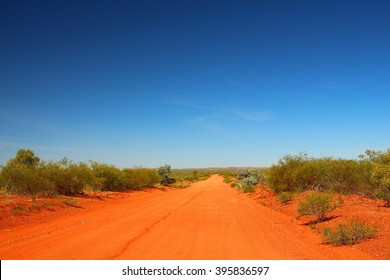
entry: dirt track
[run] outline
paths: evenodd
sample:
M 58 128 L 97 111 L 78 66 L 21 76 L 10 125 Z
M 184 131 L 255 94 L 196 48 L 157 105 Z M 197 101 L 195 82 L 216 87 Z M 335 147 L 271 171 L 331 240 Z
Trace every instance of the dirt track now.
M 372 257 L 352 247 L 334 247 L 321 244 L 321 238 L 308 227 L 297 224 L 293 219 L 283 214 L 262 206 L 224 183 L 222 177 L 215 175 L 206 180 L 196 183 L 185 189 L 165 192 L 159 190 L 131 195 L 121 199 L 113 199 L 100 204 L 99 208 L 86 209 L 77 213 L 59 217 L 46 221 L 23 226 L 0 232 L 0 259 L 371 259 Z

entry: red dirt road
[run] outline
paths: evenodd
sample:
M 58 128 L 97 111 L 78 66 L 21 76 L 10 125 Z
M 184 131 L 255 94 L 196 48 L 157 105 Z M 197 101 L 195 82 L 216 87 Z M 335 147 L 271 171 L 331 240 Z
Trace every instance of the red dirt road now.
M 321 237 L 308 227 L 297 224 L 291 217 L 260 205 L 246 195 L 238 192 L 223 182 L 223 178 L 214 174 L 208 180 L 195 183 L 186 189 L 167 191 L 144 192 L 102 202 L 99 206 L 39 222 L 0 231 L 0 259 L 166 259 L 372 259 L 372 257 L 352 247 L 335 247 L 321 244 Z

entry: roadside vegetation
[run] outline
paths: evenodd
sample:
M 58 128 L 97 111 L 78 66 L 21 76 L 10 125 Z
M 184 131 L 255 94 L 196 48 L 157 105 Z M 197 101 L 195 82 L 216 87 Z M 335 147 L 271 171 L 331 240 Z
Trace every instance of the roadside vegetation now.
M 328 194 L 320 193 L 313 193 L 305 196 L 303 201 L 300 202 L 297 211 L 300 216 L 305 215 L 310 215 L 315 216 L 315 222 L 319 222 L 324 221 L 328 212 L 335 209 L 337 205 L 332 204 L 332 196 Z
M 293 199 L 293 193 L 289 192 L 281 192 L 277 197 L 277 201 L 278 201 L 283 204 L 287 204 L 289 202 Z
M 313 158 L 304 153 L 295 156 L 287 155 L 282 158 L 278 163 L 271 166 L 267 173 L 267 182 L 271 189 L 278 194 L 284 192 L 288 192 L 299 193 L 304 191 L 313 190 L 322 192 L 327 191 L 343 194 L 357 194 L 372 198 L 384 199 L 390 207 L 390 148 L 386 151 L 376 151 L 368 150 L 356 160 L 346 159 L 337 159 L 329 157 Z
M 172 169 L 172 174 L 171 172 L 172 177 L 177 181 L 175 182 L 194 182 L 202 180 L 205 180 L 215 173 L 214 171 L 207 168 L 202 168 L 196 169 L 190 168 L 187 168 L 183 169 Z
M 329 244 L 340 245 L 352 245 L 373 237 L 378 230 L 358 220 L 353 220 L 348 223 L 339 225 L 333 230 L 327 227 L 323 229 L 324 242 Z
M 88 163 L 81 162 L 77 163 L 65 158 L 57 162 L 51 161 L 43 161 L 31 150 L 19 150 L 14 158 L 12 158 L 0 169 L 0 185 L 2 194 L 21 195 L 30 195 L 34 201 L 37 197 L 44 196 L 51 196 L 62 195 L 71 196 L 93 192 L 106 191 L 117 191 L 140 190 L 160 184 L 180 188 L 188 186 L 187 181 L 194 182 L 201 179 L 207 178 L 206 174 L 200 173 L 196 170 L 192 170 L 184 172 L 172 172 L 171 166 L 166 164 L 156 169 L 137 167 L 120 169 L 112 165 L 91 161 Z M 74 206 L 75 203 L 69 202 L 65 204 Z
M 31 210 L 35 210 L 51 206 L 41 204 L 36 198 L 41 197 L 68 196 L 104 191 L 118 191 L 141 190 L 145 188 L 157 186 L 163 191 L 170 187 L 177 188 L 186 188 L 193 182 L 206 179 L 212 174 L 218 173 L 224 177 L 224 182 L 244 193 L 252 193 L 258 191 L 262 196 L 272 193 L 272 199 L 281 207 L 293 207 L 297 218 L 310 215 L 312 228 L 321 223 L 324 227 L 326 221 L 334 218 L 328 214 L 337 208 L 343 207 L 343 195 L 357 195 L 367 198 L 385 200 L 380 204 L 390 207 L 390 149 L 383 151 L 368 150 L 356 159 L 341 159 L 329 157 L 314 158 L 302 153 L 295 155 L 286 155 L 269 168 L 211 168 L 189 169 L 172 169 L 170 165 L 166 164 L 156 169 L 138 167 L 120 169 L 112 165 L 91 161 L 87 163 L 81 162 L 77 163 L 65 158 L 57 162 L 51 161 L 43 161 L 30 150 L 19 150 L 14 158 L 10 159 L 5 166 L 0 166 L 0 195 L 30 195 L 34 204 L 29 206 L 13 205 L 12 200 L 5 200 L 4 204 L 12 206 L 15 213 Z M 326 228 L 321 232 L 324 237 L 324 242 L 337 245 L 354 244 L 374 236 L 377 229 L 358 220 L 353 220 L 333 228 Z M 77 199 L 71 198 L 63 198 L 62 204 L 79 208 Z M 270 202 L 262 200 L 264 206 Z
M 385 201 L 385 206 L 390 207 L 390 149 L 383 151 L 368 150 L 356 159 L 337 159 L 330 157 L 323 157 L 319 158 L 309 157 L 305 152 L 297 155 L 286 155 L 275 164 L 270 167 L 267 172 L 267 184 L 276 195 L 276 200 L 285 205 L 296 195 L 303 193 L 296 209 L 297 218 L 307 215 L 314 218 L 308 225 L 316 229 L 316 224 L 335 218 L 328 214 L 337 208 L 342 207 L 344 202 L 341 195 L 358 195 L 362 197 L 373 199 L 380 199 Z M 355 244 L 375 236 L 377 228 L 358 220 L 354 219 L 347 222 L 342 223 L 333 228 L 325 227 L 322 232 L 324 243 L 338 245 Z
M 274 201 L 279 203 L 276 209 L 285 206 L 294 205 L 297 220 L 304 216 L 309 216 L 310 220 L 306 224 L 316 230 L 317 225 L 336 218 L 331 212 L 343 206 L 344 202 L 343 196 L 356 195 L 369 199 L 379 199 L 385 201 L 385 206 L 390 207 L 390 149 L 383 151 L 368 150 L 356 159 L 344 159 L 328 157 L 322 157 L 318 158 L 310 157 L 304 152 L 297 155 L 286 155 L 269 168 L 258 169 L 252 168 L 243 168 L 221 173 L 224 178 L 224 182 L 245 193 L 258 192 L 256 196 L 264 207 L 268 204 L 263 198 L 272 195 Z M 326 228 L 321 232 L 324 237 L 324 243 L 339 245 L 354 244 L 373 237 L 377 233 L 377 228 L 358 220 L 344 222 L 333 228 Z
M 255 191 L 257 185 L 266 185 L 266 179 L 265 170 L 267 169 L 261 168 L 240 168 L 242 169 L 231 170 L 224 172 L 220 174 L 224 177 L 224 182 L 231 184 L 231 186 L 244 193 L 249 193 Z

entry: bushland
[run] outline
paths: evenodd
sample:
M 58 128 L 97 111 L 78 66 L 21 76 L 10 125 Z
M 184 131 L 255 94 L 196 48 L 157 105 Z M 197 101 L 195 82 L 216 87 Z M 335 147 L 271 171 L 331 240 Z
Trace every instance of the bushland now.
M 152 187 L 158 183 L 160 179 L 155 169 L 143 168 L 130 168 L 120 169 L 112 165 L 105 164 L 92 161 L 85 163 L 81 162 L 77 163 L 65 158 L 57 162 L 51 161 L 42 161 L 30 150 L 19 150 L 14 158 L 10 159 L 5 166 L 0 169 L 0 186 L 3 191 L 9 194 L 26 195 L 31 195 L 34 200 L 38 196 L 69 195 L 74 195 L 94 191 L 111 191 L 138 190 L 147 187 Z
M 386 200 L 389 206 L 390 202 L 390 148 L 386 151 L 376 151 L 368 150 L 356 159 L 337 159 L 330 157 L 313 158 L 304 153 L 296 155 L 286 155 L 275 164 L 268 169 L 267 176 L 267 182 L 271 189 L 277 193 L 288 192 L 301 192 L 309 190 L 326 191 L 330 191 L 345 194 L 358 194 Z

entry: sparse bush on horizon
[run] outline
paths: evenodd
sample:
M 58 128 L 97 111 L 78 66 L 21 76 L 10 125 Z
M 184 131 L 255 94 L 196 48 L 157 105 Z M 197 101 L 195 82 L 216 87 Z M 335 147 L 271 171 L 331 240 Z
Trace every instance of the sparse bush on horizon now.
M 172 169 L 171 176 L 177 181 L 183 182 L 186 181 L 195 182 L 209 178 L 212 173 L 206 168 L 195 169 L 189 168 L 186 168 L 182 169 Z

